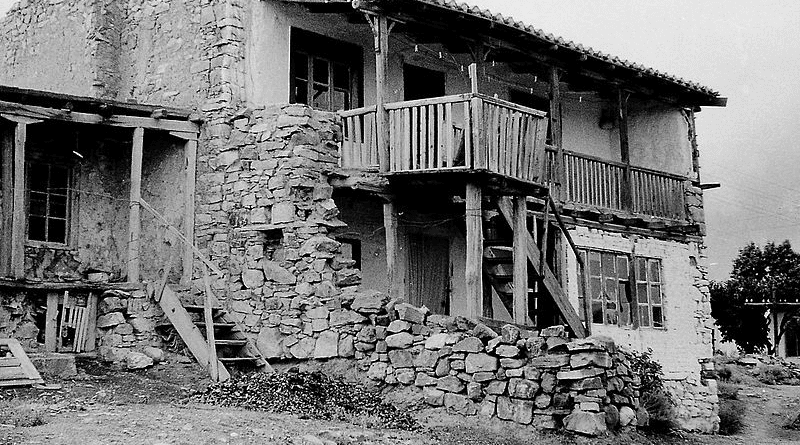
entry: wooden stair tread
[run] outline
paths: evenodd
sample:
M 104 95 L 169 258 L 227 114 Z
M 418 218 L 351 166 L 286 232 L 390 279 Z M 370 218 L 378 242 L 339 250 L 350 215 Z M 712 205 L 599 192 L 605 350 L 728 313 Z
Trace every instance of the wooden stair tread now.
M 215 328 L 232 328 L 236 326 L 236 322 L 220 322 L 216 321 L 213 323 Z M 206 325 L 205 321 L 196 321 L 195 324 L 199 327 L 205 327 Z
M 247 362 L 251 362 L 255 363 L 260 361 L 261 360 L 257 357 L 219 357 L 219 361 L 224 363 Z
M 205 309 L 203 305 L 184 304 L 183 307 L 188 311 L 194 311 L 201 312 Z M 211 308 L 214 311 L 224 311 L 223 307 L 216 306 Z
M 247 344 L 247 340 L 241 339 L 215 339 L 215 344 L 221 346 L 243 346 Z

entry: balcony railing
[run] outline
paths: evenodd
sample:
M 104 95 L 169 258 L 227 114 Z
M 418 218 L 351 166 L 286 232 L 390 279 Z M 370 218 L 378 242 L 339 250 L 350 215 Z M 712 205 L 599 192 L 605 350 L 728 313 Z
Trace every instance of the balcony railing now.
M 553 148 L 547 148 L 548 182 L 557 190 L 556 195 L 563 201 L 587 206 L 635 213 L 674 220 L 685 220 L 684 190 L 686 178 L 680 176 L 638 167 L 630 167 L 630 186 L 626 191 L 625 164 L 601 159 L 588 155 L 567 151 L 563 153 L 564 182 L 559 185 L 556 176 L 557 154 Z M 627 200 L 626 193 L 631 197 Z
M 540 182 L 544 177 L 546 119 L 544 113 L 509 102 L 478 94 L 463 94 L 443 97 L 385 104 L 389 114 L 389 172 L 398 172 L 464 170 L 482 170 L 531 182 Z M 341 112 L 344 122 L 344 140 L 339 164 L 344 168 L 367 169 L 377 168 L 379 156 L 377 145 L 376 114 L 375 106 Z

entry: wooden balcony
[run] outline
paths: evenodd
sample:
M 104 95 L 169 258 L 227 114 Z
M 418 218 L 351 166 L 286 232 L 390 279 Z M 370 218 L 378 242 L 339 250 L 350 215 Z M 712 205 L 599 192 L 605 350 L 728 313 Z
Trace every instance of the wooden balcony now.
M 380 169 L 375 106 L 340 112 L 344 121 L 344 140 L 341 148 L 340 165 L 343 169 L 382 170 L 390 174 L 428 173 L 462 171 L 481 171 L 531 183 L 542 183 L 545 175 L 545 137 L 547 122 L 545 113 L 502 100 L 475 93 L 385 104 L 389 114 L 388 125 L 389 169 Z
M 669 220 L 684 221 L 686 217 L 684 189 L 686 178 L 681 176 L 634 166 L 630 166 L 630 180 L 626 180 L 626 164 L 605 160 L 587 155 L 564 150 L 562 164 L 564 170 L 562 184 L 557 179 L 557 151 L 551 147 L 547 148 L 547 177 L 553 194 L 562 201 L 580 206 L 645 215 Z

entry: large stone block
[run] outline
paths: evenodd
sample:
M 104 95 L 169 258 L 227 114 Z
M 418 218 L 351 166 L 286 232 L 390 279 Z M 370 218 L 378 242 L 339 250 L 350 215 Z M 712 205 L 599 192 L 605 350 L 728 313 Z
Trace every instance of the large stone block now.
M 446 376 L 438 379 L 438 383 L 436 388 L 440 390 L 453 393 L 457 393 L 463 391 L 465 387 L 464 383 L 461 380 L 454 376 Z
M 498 370 L 498 362 L 497 358 L 484 353 L 469 353 L 465 360 L 465 371 L 470 374 L 480 372 L 492 372 Z
M 314 352 L 314 358 L 317 359 L 338 357 L 339 333 L 332 331 L 322 331 L 316 341 Z
M 549 354 L 541 356 L 530 359 L 530 365 L 539 368 L 543 368 L 548 369 L 559 368 L 569 364 L 570 359 L 569 355 L 565 354 Z
M 306 359 L 311 357 L 314 352 L 316 345 L 316 340 L 311 337 L 304 337 L 296 343 L 289 348 L 289 351 L 293 357 L 300 359 Z
M 266 260 L 262 260 L 261 267 L 266 280 L 273 281 L 278 284 L 291 285 L 296 283 L 297 279 L 293 273 L 282 267 L 277 262 Z
M 533 402 L 529 400 L 521 400 L 517 399 L 512 401 L 514 406 L 513 411 L 513 420 L 518 423 L 527 425 L 531 423 L 532 418 L 533 414 Z
M 400 332 L 402 333 L 393 334 L 386 337 L 386 343 L 389 348 L 401 349 L 410 347 L 413 344 L 414 338 L 410 333 L 404 332 Z
M 278 329 L 276 328 L 262 328 L 259 333 L 256 343 L 257 348 L 265 358 L 278 358 L 282 357 L 281 339 L 282 338 Z
M 462 415 L 469 416 L 477 414 L 477 408 L 474 403 L 465 396 L 459 394 L 445 393 L 444 396 L 444 404 L 447 409 L 454 411 Z
M 598 436 L 606 433 L 607 429 L 605 417 L 605 413 L 599 413 L 578 411 L 574 411 L 569 415 L 564 418 L 564 428 L 569 431 L 589 436 Z
M 592 351 L 588 352 L 579 352 L 570 356 L 570 365 L 573 369 L 582 368 L 589 366 L 598 366 L 604 368 L 610 368 L 612 365 L 612 360 L 610 355 L 604 351 Z
M 453 345 L 453 352 L 457 352 L 476 353 L 484 351 L 484 346 L 482 342 L 479 338 L 475 337 L 467 337 Z
M 397 349 L 388 351 L 388 356 L 391 363 L 393 367 L 398 368 L 409 368 L 414 366 L 413 357 L 410 351 L 402 349 Z
M 109 328 L 114 327 L 120 324 L 125 323 L 125 319 L 122 313 L 118 312 L 112 312 L 105 315 L 98 317 L 97 324 L 97 328 Z
M 425 314 L 423 311 L 408 304 L 403 303 L 395 306 L 399 319 L 413 323 L 420 324 L 424 324 L 425 320 Z

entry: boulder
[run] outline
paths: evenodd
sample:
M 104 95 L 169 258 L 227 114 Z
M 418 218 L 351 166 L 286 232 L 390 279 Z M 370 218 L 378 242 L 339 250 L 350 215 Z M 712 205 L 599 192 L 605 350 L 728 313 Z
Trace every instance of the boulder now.
M 566 430 L 580 434 L 595 437 L 607 433 L 606 418 L 605 413 L 599 413 L 579 411 L 574 411 L 563 419 L 564 427 Z
M 330 313 L 327 307 L 323 306 L 320 306 L 306 311 L 306 316 L 312 320 L 319 319 L 327 319 Z
M 397 333 L 411 330 L 411 323 L 403 320 L 393 320 L 389 325 L 386 330 L 390 333 Z
M 439 334 L 434 334 L 427 338 L 425 342 L 425 348 L 431 350 L 437 350 L 441 349 L 446 346 L 446 341 L 448 337 L 448 333 L 437 333 Z
M 498 345 L 495 350 L 495 354 L 501 357 L 511 358 L 516 357 L 520 354 L 520 350 L 517 346 L 511 345 Z
M 447 376 L 439 379 L 436 388 L 437 389 L 448 392 L 455 393 L 461 392 L 465 388 L 464 384 L 461 380 L 454 376 Z
M 378 313 L 383 307 L 384 303 L 384 299 L 381 295 L 376 293 L 377 294 L 361 294 L 357 295 L 351 304 L 351 310 L 362 313 Z
M 154 365 L 154 360 L 150 357 L 142 353 L 132 351 L 126 355 L 124 360 L 127 369 L 132 370 L 143 369 Z
M 387 368 L 390 366 L 384 362 L 373 362 L 370 366 L 367 372 L 367 377 L 373 380 L 382 381 L 386 376 Z
M 513 325 L 507 324 L 501 327 L 501 336 L 504 343 L 509 344 L 515 344 L 520 337 L 520 329 Z
M 444 404 L 446 408 L 465 416 L 471 416 L 477 414 L 477 408 L 473 402 L 463 395 L 450 393 L 444 393 Z
M 127 306 L 126 302 L 123 302 L 119 297 L 113 296 L 109 296 L 102 299 L 98 305 L 98 313 L 104 315 L 112 312 L 121 311 L 125 310 Z
M 403 303 L 395 306 L 399 319 L 413 323 L 420 324 L 424 324 L 425 320 L 425 313 L 421 310 L 415 307 L 405 303 Z
M 278 328 L 269 328 L 265 327 L 260 330 L 256 343 L 257 348 L 265 358 L 280 358 L 283 354 L 281 346 L 281 336 Z
M 620 411 L 615 405 L 611 404 L 606 406 L 604 410 L 605 414 L 606 425 L 609 430 L 615 430 L 620 423 Z
M 296 343 L 289 348 L 289 352 L 291 353 L 293 357 L 300 359 L 306 359 L 311 357 L 314 352 L 316 345 L 316 340 L 311 337 L 304 337 Z
M 316 341 L 314 352 L 314 358 L 317 359 L 338 357 L 338 353 L 339 333 L 332 331 L 322 331 Z
M 355 356 L 354 341 L 354 337 L 351 335 L 342 335 L 339 339 L 338 349 L 338 353 L 340 357 L 349 358 Z
M 444 405 L 444 398 L 445 392 L 437 389 L 428 387 L 423 392 L 423 400 L 428 404 L 434 406 L 440 406 Z
M 264 274 L 262 270 L 258 269 L 247 269 L 242 272 L 241 277 L 243 283 L 245 287 L 249 289 L 253 289 L 262 287 L 265 281 Z
M 410 368 L 414 366 L 413 357 L 410 351 L 402 349 L 396 349 L 388 352 L 388 356 L 390 362 L 394 368 Z
M 291 285 L 296 284 L 297 278 L 293 273 L 279 265 L 278 263 L 264 259 L 261 263 L 261 266 L 265 279 L 269 281 L 273 281 L 278 284 Z
M 98 317 L 96 326 L 99 328 L 110 328 L 116 326 L 125 322 L 125 319 L 122 313 L 118 312 L 112 312 L 105 315 Z
M 146 355 L 152 359 L 154 363 L 159 363 L 163 361 L 165 354 L 162 349 L 150 346 L 142 348 L 142 353 Z

